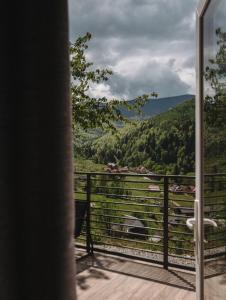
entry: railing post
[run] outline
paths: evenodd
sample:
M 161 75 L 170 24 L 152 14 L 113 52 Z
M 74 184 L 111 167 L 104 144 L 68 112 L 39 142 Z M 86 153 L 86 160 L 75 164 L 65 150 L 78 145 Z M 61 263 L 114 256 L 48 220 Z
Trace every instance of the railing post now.
M 165 269 L 168 269 L 168 199 L 168 177 L 164 177 L 164 208 L 163 221 L 164 231 L 163 248 L 163 264 Z
M 91 246 L 91 238 L 90 221 L 90 216 L 91 198 L 91 174 L 87 174 L 87 186 L 86 191 L 87 189 L 87 196 L 86 194 L 88 205 L 87 209 L 86 222 L 86 241 L 87 253 L 89 254 L 93 252 L 93 248 L 89 246 Z

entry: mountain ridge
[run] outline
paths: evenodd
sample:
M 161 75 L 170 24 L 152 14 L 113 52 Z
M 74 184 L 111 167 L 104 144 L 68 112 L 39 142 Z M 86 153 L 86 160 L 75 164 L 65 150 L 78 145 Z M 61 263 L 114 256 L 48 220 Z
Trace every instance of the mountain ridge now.
M 143 166 L 153 172 L 160 174 L 186 174 L 195 170 L 195 100 L 189 100 L 184 103 L 179 104 L 170 110 L 145 120 L 138 121 L 133 124 L 129 124 L 119 130 L 117 136 L 107 133 L 98 139 L 91 145 L 90 158 L 97 163 L 107 164 L 109 162 L 117 163 L 120 166 L 136 167 Z
M 176 106 L 194 98 L 195 98 L 195 95 L 189 94 L 183 94 L 185 95 L 181 95 L 169 97 L 160 98 L 152 99 L 154 98 L 149 99 L 147 103 L 141 108 L 141 115 L 133 111 L 130 111 L 124 108 L 120 109 L 122 114 L 126 117 L 132 119 L 138 119 L 143 120 L 157 115 L 167 111 L 175 107 Z M 130 100 L 129 103 L 133 104 L 135 100 Z

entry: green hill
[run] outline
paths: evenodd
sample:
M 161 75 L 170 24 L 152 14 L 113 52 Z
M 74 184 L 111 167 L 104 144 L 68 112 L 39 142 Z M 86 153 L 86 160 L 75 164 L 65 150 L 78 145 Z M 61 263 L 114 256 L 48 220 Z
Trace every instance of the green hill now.
M 167 111 L 175 107 L 176 106 L 194 98 L 194 95 L 186 94 L 187 95 L 183 95 L 177 96 L 164 98 L 150 99 L 141 109 L 142 115 L 138 115 L 135 111 L 130 111 L 126 109 L 121 109 L 122 114 L 128 118 L 135 119 L 146 119 L 157 115 Z M 128 102 L 132 104 L 133 104 L 134 100 L 132 100 Z
M 226 138 L 225 134 L 226 130 L 226 125 L 224 121 L 223 121 L 218 124 L 205 126 L 205 148 L 204 155 L 205 159 L 204 164 L 204 169 L 206 173 L 225 173 L 226 167 Z
M 99 138 L 92 144 L 91 156 L 94 161 L 98 163 L 102 163 L 115 162 L 122 166 L 136 167 L 140 165 L 147 167 L 149 170 L 160 173 L 183 174 L 190 172 L 194 172 L 195 156 L 195 105 L 194 100 L 190 100 L 174 108 L 169 111 L 147 120 L 138 122 L 134 125 L 128 125 L 120 130 L 118 135 L 114 136 L 109 133 Z
M 77 143 L 77 154 L 93 161 L 98 164 L 106 164 L 110 162 L 114 162 L 121 166 L 126 166 L 133 167 L 144 166 L 153 172 L 165 174 L 186 174 L 195 171 L 195 99 L 185 102 L 168 111 L 146 120 L 141 121 L 137 121 L 118 130 L 118 135 L 107 134 L 103 135 L 96 132 L 84 135 Z M 205 126 L 205 156 L 209 158 L 205 162 L 205 167 L 206 173 L 219 172 L 224 172 L 226 168 L 226 141 L 225 136 L 226 126 L 221 122 L 220 124 L 213 126 L 209 124 Z

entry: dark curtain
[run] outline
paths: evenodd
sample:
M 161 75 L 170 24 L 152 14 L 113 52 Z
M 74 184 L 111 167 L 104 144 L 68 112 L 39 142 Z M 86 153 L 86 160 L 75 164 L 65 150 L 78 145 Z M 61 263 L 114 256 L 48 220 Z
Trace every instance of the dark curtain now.
M 15 300 L 19 299 L 28 300 L 75 300 L 75 293 L 73 231 L 74 224 L 72 174 L 71 113 L 69 95 L 68 19 L 67 0 L 22 0 L 20 1 L 1 1 L 0 8 L 0 146 L 0 300 Z

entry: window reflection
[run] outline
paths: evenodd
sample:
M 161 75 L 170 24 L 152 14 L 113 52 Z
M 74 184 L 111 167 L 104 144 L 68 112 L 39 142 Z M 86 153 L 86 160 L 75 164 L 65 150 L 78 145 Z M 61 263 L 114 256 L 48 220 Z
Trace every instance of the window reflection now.
M 205 161 L 204 165 L 205 173 L 219 173 L 226 172 L 226 94 L 226 26 L 225 22 L 226 14 L 226 5 L 225 1 L 213 1 L 212 6 L 205 17 L 204 22 L 205 33 L 204 36 L 204 44 L 205 48 L 204 53 L 204 123 L 204 141 L 205 139 L 204 150 Z
M 204 86 L 204 166 L 205 180 L 204 189 L 204 214 L 206 218 L 214 219 L 218 226 L 217 230 L 210 226 L 204 226 L 205 241 L 204 245 L 205 251 L 205 274 L 207 278 L 211 275 L 215 275 L 215 281 L 208 279 L 205 282 L 205 299 L 224 299 L 225 295 L 220 286 L 220 282 L 226 279 L 226 262 L 225 258 L 226 236 L 226 1 L 212 0 L 210 5 L 204 17 L 204 68 L 203 72 Z M 216 259 L 210 259 L 209 256 L 218 255 Z M 218 297 L 216 293 L 219 293 Z

